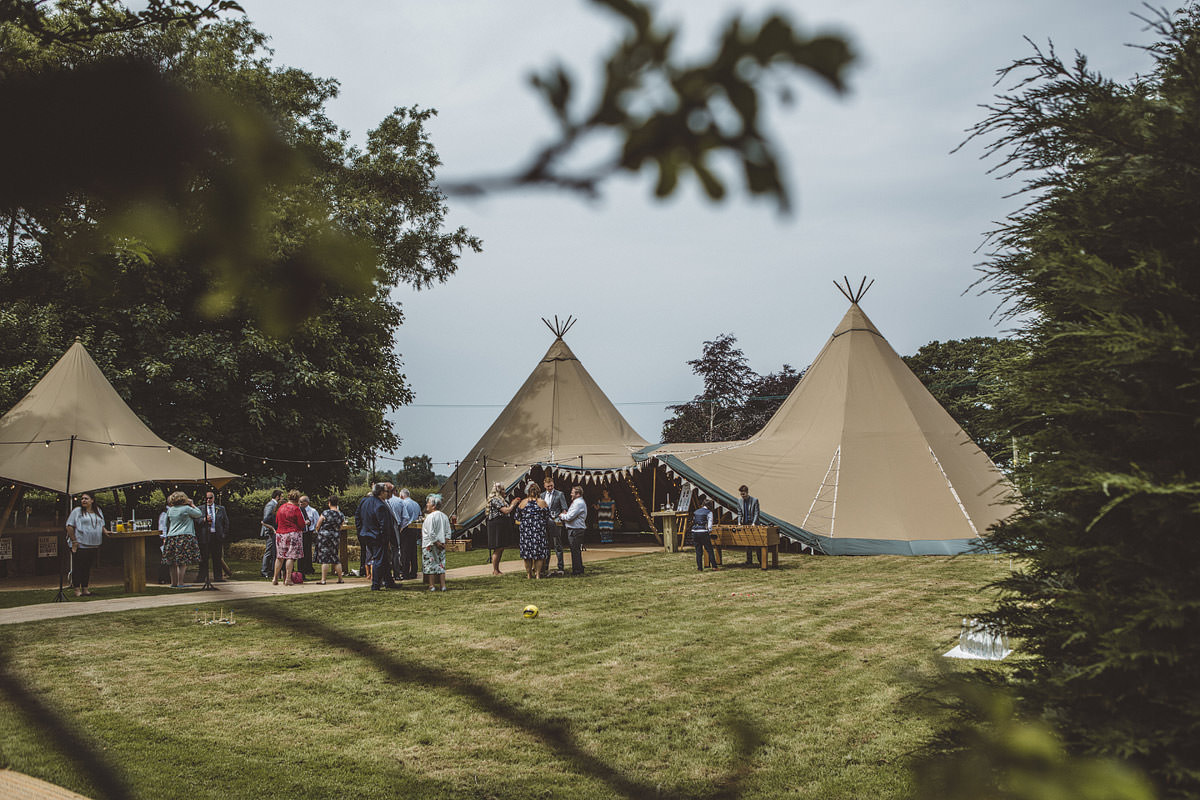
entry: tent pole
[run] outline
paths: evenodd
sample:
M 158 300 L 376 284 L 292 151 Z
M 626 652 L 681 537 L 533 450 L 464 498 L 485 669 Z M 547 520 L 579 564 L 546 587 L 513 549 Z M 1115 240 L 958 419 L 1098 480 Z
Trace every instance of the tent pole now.
M 486 518 L 486 509 L 488 508 L 490 501 L 491 488 L 488 482 L 487 475 L 487 458 L 486 454 L 481 453 L 483 468 L 483 473 L 484 479 L 483 484 L 485 508 L 485 520 Z M 488 553 L 488 563 L 492 563 L 492 557 L 494 552 L 489 546 Z
M 63 562 L 64 555 L 67 546 L 65 523 L 61 534 L 62 544 L 58 556 L 60 584 L 57 595 L 54 602 L 61 602 L 66 600 L 64 589 L 65 576 Z M 66 496 L 67 516 L 69 517 L 71 510 L 71 500 L 70 487 L 73 457 L 73 451 L 76 435 L 72 434 L 70 438 L 66 482 Z
M 210 531 L 205 535 L 209 545 L 204 549 L 209 552 L 202 551 L 202 558 L 207 557 L 209 563 L 204 565 L 205 569 L 206 579 L 204 583 L 201 587 L 201 591 L 205 590 L 218 591 L 217 587 L 213 586 L 211 582 L 212 578 L 209 572 L 212 560 L 211 555 L 211 549 L 214 545 L 212 532 Z M 207 464 L 206 460 L 202 460 L 203 468 L 203 484 L 207 491 L 208 487 L 207 470 Z M 217 577 L 221 578 L 221 567 L 219 562 L 217 566 L 218 573 Z M 221 546 L 217 543 L 218 551 Z

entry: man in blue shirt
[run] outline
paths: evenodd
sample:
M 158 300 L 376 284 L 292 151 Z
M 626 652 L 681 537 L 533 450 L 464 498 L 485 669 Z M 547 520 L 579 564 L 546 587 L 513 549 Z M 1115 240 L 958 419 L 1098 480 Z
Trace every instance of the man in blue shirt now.
M 396 529 L 389 543 L 390 564 L 393 576 L 398 579 L 403 579 L 404 571 L 401 564 L 401 539 L 403 530 L 405 526 L 404 517 L 404 505 L 393 484 L 387 481 L 385 501 L 396 522 Z
M 410 530 L 408 526 L 419 519 L 422 514 L 421 506 L 411 498 L 407 488 L 402 488 L 399 493 L 399 499 L 402 505 L 402 511 L 400 517 L 400 575 L 403 580 L 415 579 L 418 574 L 418 541 L 421 535 L 420 530 Z

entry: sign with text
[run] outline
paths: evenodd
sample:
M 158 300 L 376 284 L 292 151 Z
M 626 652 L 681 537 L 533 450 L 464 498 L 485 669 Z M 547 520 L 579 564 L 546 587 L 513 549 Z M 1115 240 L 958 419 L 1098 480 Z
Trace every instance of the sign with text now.
M 58 556 L 58 536 L 38 536 L 38 548 L 37 557 L 41 558 Z
M 6 538 L 0 538 L 0 560 L 12 560 L 13 556 L 13 539 L 10 537 Z

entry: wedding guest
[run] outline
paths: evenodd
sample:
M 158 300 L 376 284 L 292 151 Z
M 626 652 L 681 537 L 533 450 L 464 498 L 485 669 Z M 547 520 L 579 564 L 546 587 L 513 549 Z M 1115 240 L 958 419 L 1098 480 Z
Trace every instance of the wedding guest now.
M 612 499 L 608 489 L 603 489 L 600 500 L 594 506 L 597 513 L 597 529 L 599 530 L 601 543 L 612 543 L 614 539 L 615 517 L 615 503 Z
M 711 538 L 713 523 L 713 514 L 710 507 L 710 501 L 705 501 L 693 514 L 693 520 L 691 529 L 695 550 L 698 570 L 703 572 L 703 554 L 707 552 L 712 570 L 718 571 L 719 567 Z
M 430 591 L 436 591 L 435 581 L 440 583 L 441 592 L 446 590 L 445 569 L 445 561 L 446 543 L 451 535 L 451 526 L 449 518 L 440 510 L 443 500 L 441 495 L 431 493 L 427 498 L 425 519 L 422 525 L 422 540 L 423 554 L 422 573 L 429 578 Z
M 276 554 L 272 584 L 276 586 L 279 582 L 281 569 L 286 566 L 286 571 L 283 577 L 285 586 L 293 585 L 292 577 L 296 563 L 303 555 L 303 532 L 306 526 L 306 518 L 299 504 L 301 495 L 298 490 L 293 489 L 288 493 L 286 502 L 279 506 L 276 512 L 276 527 L 275 540 Z
M 517 513 L 519 524 L 519 550 L 525 565 L 527 578 L 541 578 L 541 570 L 550 553 L 546 530 L 550 524 L 550 513 L 548 503 L 540 497 L 537 484 L 530 480 L 526 487 L 526 497 L 520 501 Z
M 89 590 L 90 574 L 98 549 L 102 543 L 103 534 L 111 532 L 105 528 L 104 516 L 91 493 L 83 493 L 80 497 L 80 506 L 73 508 L 66 523 L 67 541 L 72 553 L 71 581 L 77 597 L 93 595 Z
M 492 574 L 497 577 L 502 574 L 499 567 L 504 550 L 512 545 L 513 523 L 511 512 L 517 507 L 518 499 L 508 502 L 504 492 L 504 484 L 495 482 L 489 497 L 486 510 L 488 546 L 491 552 Z
M 195 522 L 202 518 L 203 514 L 183 491 L 175 491 L 168 497 L 167 526 L 163 551 L 163 561 L 169 565 L 171 574 L 171 586 L 175 588 L 185 588 L 184 577 L 188 565 L 200 563 L 200 550 L 195 531 Z
M 338 584 L 344 583 L 342 567 L 339 552 L 340 530 L 346 519 L 339 509 L 340 498 L 335 495 L 327 499 L 328 508 L 319 517 L 316 527 L 316 559 L 321 567 L 320 585 L 326 585 L 329 565 L 334 565 Z

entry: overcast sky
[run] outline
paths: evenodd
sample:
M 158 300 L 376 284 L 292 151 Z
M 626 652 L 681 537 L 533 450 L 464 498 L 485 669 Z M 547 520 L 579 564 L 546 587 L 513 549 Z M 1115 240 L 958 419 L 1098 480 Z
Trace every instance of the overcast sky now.
M 877 281 L 861 305 L 899 353 L 908 355 L 929 341 L 1005 333 L 991 314 L 998 299 L 971 291 L 984 233 L 1016 203 L 1003 196 L 1017 187 L 988 176 L 978 145 L 950 154 L 996 92 L 996 70 L 1031 51 L 1023 36 L 1087 54 L 1092 65 L 1117 80 L 1148 69 L 1149 57 L 1125 44 L 1150 41 L 1133 0 L 909 0 L 821 0 L 814 2 L 679 0 L 659 4 L 667 18 L 681 21 L 688 52 L 708 52 L 717 25 L 737 9 L 754 18 L 782 7 L 804 31 L 829 30 L 847 35 L 859 57 L 842 98 L 806 77 L 797 81 L 799 103 L 770 111 L 769 128 L 785 147 L 785 169 L 797 203 L 787 217 L 735 189 L 723 204 L 711 204 L 690 181 L 667 203 L 652 198 L 652 174 L 611 181 L 598 203 L 544 190 L 450 202 L 450 224 L 464 225 L 484 241 L 483 253 L 463 255 L 459 273 L 433 290 L 396 292 L 406 317 L 395 342 L 417 402 L 391 415 L 404 444 L 394 456 L 428 453 L 439 463 L 464 457 L 544 354 L 553 337 L 538 318 L 572 315 L 580 319 L 566 341 L 641 436 L 657 442 L 667 403 L 686 401 L 701 389 L 685 362 L 718 333 L 733 333 L 758 372 L 809 364 L 847 308 L 831 281 L 845 275 Z M 532 72 L 560 60 L 587 86 L 594 86 L 600 53 L 622 32 L 611 16 L 583 0 L 371 0 L 243 0 L 248 16 L 271 38 L 277 62 L 340 81 L 342 94 L 329 107 L 332 118 L 358 141 L 394 107 L 416 105 L 438 109 L 430 130 L 448 181 L 492 174 L 517 166 L 553 129 L 525 79 Z

